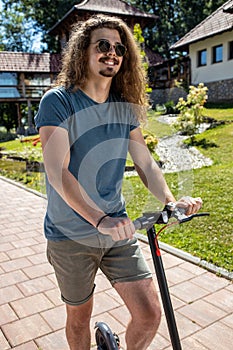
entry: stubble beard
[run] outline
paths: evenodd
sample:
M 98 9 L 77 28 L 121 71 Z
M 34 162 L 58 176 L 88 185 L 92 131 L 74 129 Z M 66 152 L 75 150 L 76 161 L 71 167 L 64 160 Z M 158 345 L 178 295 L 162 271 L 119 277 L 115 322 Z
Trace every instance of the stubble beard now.
M 102 76 L 112 78 L 118 73 L 111 67 L 106 67 L 108 68 L 102 69 L 99 71 L 99 74 Z

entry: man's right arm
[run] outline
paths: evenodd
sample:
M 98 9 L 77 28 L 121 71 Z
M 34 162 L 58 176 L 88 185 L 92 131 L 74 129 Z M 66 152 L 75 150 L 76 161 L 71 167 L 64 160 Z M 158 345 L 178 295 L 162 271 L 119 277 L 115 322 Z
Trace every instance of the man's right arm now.
M 84 218 L 95 227 L 101 218 L 106 215 L 91 199 L 78 181 L 69 170 L 70 154 L 70 149 L 68 133 L 66 129 L 64 128 L 53 126 L 42 126 L 39 130 L 42 146 L 45 170 L 50 184 L 70 207 Z M 131 220 L 127 218 L 113 218 L 106 216 L 101 222 L 97 229 L 104 234 L 110 234 L 114 240 L 118 240 L 127 238 L 131 238 L 135 230 Z
M 69 170 L 70 154 L 70 148 L 68 134 L 67 130 L 61 127 L 49 126 L 42 126 L 39 131 L 42 145 L 45 170 L 49 181 L 52 186 L 69 206 L 77 212 L 95 227 L 101 216 L 105 214 L 102 210 L 98 208 L 84 190 L 78 181 Z

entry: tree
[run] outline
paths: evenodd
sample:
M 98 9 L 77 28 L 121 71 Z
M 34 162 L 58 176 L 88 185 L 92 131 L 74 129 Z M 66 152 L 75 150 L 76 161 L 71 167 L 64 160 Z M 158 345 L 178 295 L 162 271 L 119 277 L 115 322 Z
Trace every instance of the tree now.
M 226 0 L 152 0 L 130 0 L 129 3 L 147 12 L 152 13 L 158 16 L 157 20 L 154 27 L 144 31 L 144 36 L 146 40 L 146 44 L 165 58 L 171 58 L 170 46 L 182 37 L 199 23 L 203 20 L 220 6 L 226 2 Z
M 21 3 L 8 0 L 2 0 L 2 4 L 3 8 L 0 15 L 0 24 L 1 32 L 0 37 L 1 41 L 0 50 L 13 51 L 32 52 L 33 40 L 37 32 L 36 23 L 32 19 L 29 14 L 30 10 L 28 10 L 28 17 L 24 12 Z
M 49 35 L 48 32 L 74 5 L 80 3 L 82 0 L 18 0 L 17 2 L 12 0 L 2 0 L 2 12 L 0 15 L 0 50 L 33 51 L 33 41 L 38 33 L 41 33 L 42 41 L 46 45 L 46 51 L 54 52 L 58 52 L 60 48 L 55 38 Z M 128 3 L 137 7 L 147 12 L 157 15 L 158 19 L 153 28 L 144 30 L 143 35 L 148 46 L 158 52 L 165 58 L 169 58 L 171 54 L 169 47 L 225 2 L 227 0 L 128 0 Z M 41 50 L 43 50 L 45 46 L 42 45 Z
M 41 52 L 45 49 L 51 52 L 57 52 L 59 49 L 55 38 L 48 35 L 48 30 L 70 10 L 74 4 L 81 2 L 76 0 L 18 0 L 18 2 L 11 0 L 2 0 L 2 12 L 0 16 L 0 28 L 2 28 L 0 36 L 1 41 L 0 50 L 15 51 L 21 51 L 34 52 L 33 43 L 37 35 L 40 34 L 42 43 Z

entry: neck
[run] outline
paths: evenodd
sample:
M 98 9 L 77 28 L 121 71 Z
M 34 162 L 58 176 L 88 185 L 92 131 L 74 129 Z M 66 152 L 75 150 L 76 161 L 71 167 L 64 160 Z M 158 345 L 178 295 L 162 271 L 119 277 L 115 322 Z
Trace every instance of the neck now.
M 87 81 L 85 85 L 81 87 L 81 90 L 92 99 L 97 102 L 100 103 L 102 103 L 106 101 L 109 95 L 112 79 L 107 79 L 109 80 L 95 82 L 91 81 Z

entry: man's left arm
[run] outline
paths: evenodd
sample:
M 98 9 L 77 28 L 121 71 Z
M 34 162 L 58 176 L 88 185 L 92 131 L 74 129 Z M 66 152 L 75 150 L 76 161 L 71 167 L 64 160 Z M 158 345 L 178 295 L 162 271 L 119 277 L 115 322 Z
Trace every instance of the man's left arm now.
M 201 208 L 202 202 L 201 198 L 193 198 L 189 196 L 183 197 L 177 202 L 168 186 L 164 177 L 161 170 L 151 155 L 146 144 L 140 128 L 139 127 L 131 131 L 130 136 L 129 151 L 135 166 L 135 168 L 144 184 L 154 196 L 160 200 L 164 204 L 171 202 L 175 202 L 178 206 L 183 207 L 187 209 L 187 214 L 189 215 L 196 212 Z

